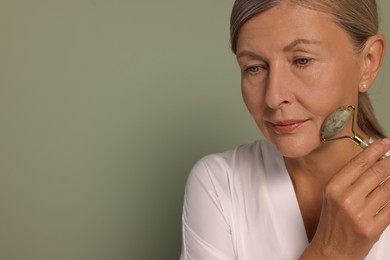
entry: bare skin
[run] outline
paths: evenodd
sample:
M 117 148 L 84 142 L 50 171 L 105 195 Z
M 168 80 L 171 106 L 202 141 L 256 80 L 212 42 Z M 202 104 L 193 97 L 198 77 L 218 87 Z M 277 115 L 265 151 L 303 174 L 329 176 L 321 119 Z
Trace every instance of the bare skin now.
M 287 2 L 283 2 L 277 6 L 251 19 L 241 28 L 237 44 L 237 58 L 242 74 L 242 91 L 245 104 L 265 137 L 276 146 L 285 159 L 286 166 L 292 179 L 310 244 L 302 255 L 301 259 L 363 259 L 390 223 L 390 206 L 384 207 L 390 199 L 390 182 L 381 183 L 390 175 L 390 159 L 377 161 L 390 147 L 390 140 L 379 140 L 363 151 L 349 140 L 339 141 L 322 144 L 319 137 L 321 125 L 327 116 L 341 106 L 358 106 L 358 94 L 369 89 L 360 87 L 364 84 L 371 87 L 381 66 L 386 41 L 382 35 L 372 36 L 361 53 L 356 53 L 348 35 L 338 26 L 326 14 L 294 5 Z M 367 139 L 369 134 L 357 129 L 358 133 Z M 349 134 L 350 125 L 340 134 Z
M 321 215 L 315 236 L 307 249 L 300 259 L 364 259 L 367 255 L 374 244 L 390 223 L 390 207 L 386 206 L 390 198 L 390 182 L 381 183 L 389 176 L 390 168 L 389 164 L 390 158 L 378 161 L 381 156 L 390 148 L 390 139 L 386 139 L 377 141 L 364 151 L 347 163 L 343 169 L 336 174 L 325 187 L 324 194 L 324 199 Z

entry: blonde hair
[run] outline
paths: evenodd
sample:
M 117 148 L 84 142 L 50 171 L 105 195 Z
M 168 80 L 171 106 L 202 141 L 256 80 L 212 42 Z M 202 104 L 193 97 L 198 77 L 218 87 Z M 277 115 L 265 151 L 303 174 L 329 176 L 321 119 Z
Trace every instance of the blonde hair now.
M 375 0 L 236 0 L 233 6 L 230 23 L 230 30 L 231 48 L 234 54 L 236 54 L 237 48 L 237 41 L 239 32 L 243 24 L 250 19 L 255 16 L 262 13 L 284 1 L 289 1 L 304 7 L 329 14 L 336 24 L 346 31 L 350 38 L 354 48 L 358 52 L 362 51 L 368 39 L 372 36 L 378 33 L 378 18 L 377 5 Z M 375 116 L 369 97 L 367 93 L 359 93 L 359 101 L 357 115 L 357 125 L 367 134 L 376 138 L 381 138 L 385 137 L 383 130 Z

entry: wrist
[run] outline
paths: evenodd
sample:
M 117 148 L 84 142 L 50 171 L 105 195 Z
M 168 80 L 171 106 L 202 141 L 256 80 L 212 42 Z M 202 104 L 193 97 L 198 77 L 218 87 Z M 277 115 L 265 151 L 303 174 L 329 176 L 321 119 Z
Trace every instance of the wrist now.
M 333 259 L 342 260 L 356 260 L 360 259 L 364 260 L 366 258 L 364 257 L 352 256 L 346 252 L 342 250 L 339 250 L 330 246 L 324 245 L 319 245 L 312 241 L 305 250 L 302 254 L 299 260 L 335 260 Z

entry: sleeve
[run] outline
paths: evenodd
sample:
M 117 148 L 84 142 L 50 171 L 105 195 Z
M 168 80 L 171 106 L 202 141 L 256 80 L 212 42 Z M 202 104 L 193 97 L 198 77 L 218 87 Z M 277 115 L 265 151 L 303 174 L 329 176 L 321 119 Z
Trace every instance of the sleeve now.
M 236 260 L 229 220 L 226 210 L 227 206 L 222 203 L 221 198 L 229 197 L 224 194 L 224 186 L 228 186 L 228 180 L 225 185 L 221 184 L 218 178 L 215 177 L 207 164 L 205 159 L 201 159 L 193 168 L 187 181 L 183 207 L 182 222 L 182 245 L 181 260 Z M 225 171 L 222 167 L 216 170 Z M 218 172 L 219 175 L 225 172 Z

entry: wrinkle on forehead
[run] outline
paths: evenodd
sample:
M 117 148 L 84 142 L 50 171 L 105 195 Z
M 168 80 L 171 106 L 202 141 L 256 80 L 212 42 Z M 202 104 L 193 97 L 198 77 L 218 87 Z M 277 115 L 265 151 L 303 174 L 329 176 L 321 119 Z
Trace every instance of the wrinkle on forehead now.
M 295 40 L 300 43 L 309 42 L 320 42 L 324 40 L 330 40 L 335 35 L 323 35 L 330 31 L 328 28 L 335 28 L 349 39 L 348 34 L 343 30 L 326 14 L 322 12 L 310 9 L 294 4 L 280 4 L 248 20 L 242 27 L 239 33 L 237 43 L 237 54 L 244 48 L 253 50 L 263 46 L 267 49 L 287 49 L 289 44 L 296 44 Z

